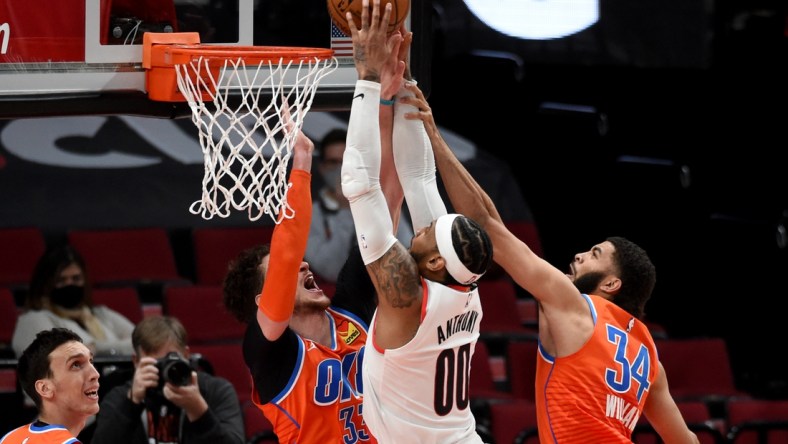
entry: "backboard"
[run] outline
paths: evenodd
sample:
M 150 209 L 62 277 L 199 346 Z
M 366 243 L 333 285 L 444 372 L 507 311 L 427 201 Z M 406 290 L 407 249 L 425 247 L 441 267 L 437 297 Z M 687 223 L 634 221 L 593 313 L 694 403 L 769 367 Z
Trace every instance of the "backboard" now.
M 3 0 L 0 4 L 0 118 L 101 114 L 106 115 L 126 114 L 170 118 L 186 117 L 191 114 L 186 103 L 155 102 L 148 99 L 145 89 L 145 71 L 142 67 L 142 36 L 144 32 L 199 32 L 201 43 L 248 46 L 296 46 L 334 49 L 340 66 L 321 82 L 312 106 L 316 110 L 349 110 L 356 76 L 348 37 L 333 28 L 324 0 L 60 0 L 46 3 L 29 0 Z M 414 2 L 407 24 L 415 33 L 411 53 L 411 71 L 425 89 L 429 84 L 429 19 L 429 2 Z

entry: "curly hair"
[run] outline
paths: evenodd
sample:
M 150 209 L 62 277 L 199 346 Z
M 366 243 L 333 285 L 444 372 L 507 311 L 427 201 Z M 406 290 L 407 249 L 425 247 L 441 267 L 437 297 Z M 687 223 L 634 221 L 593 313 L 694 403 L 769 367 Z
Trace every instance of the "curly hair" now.
M 266 244 L 249 248 L 241 252 L 230 264 L 223 281 L 223 303 L 226 310 L 240 322 L 247 323 L 255 319 L 257 308 L 255 297 L 262 291 L 264 280 L 264 271 L 260 269 L 261 262 L 270 252 L 270 245 Z
M 615 295 L 613 302 L 620 307 L 639 319 L 642 319 L 645 313 L 645 306 L 652 294 L 656 281 L 656 273 L 655 268 L 645 250 L 636 244 L 622 237 L 609 237 L 605 239 L 614 245 L 615 251 L 613 258 L 614 264 L 617 268 L 622 283 L 620 291 Z

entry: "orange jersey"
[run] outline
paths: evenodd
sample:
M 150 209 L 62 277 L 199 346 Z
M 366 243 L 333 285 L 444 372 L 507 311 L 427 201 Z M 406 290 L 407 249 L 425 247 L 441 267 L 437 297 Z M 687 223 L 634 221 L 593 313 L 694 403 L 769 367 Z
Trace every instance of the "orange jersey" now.
M 62 425 L 50 425 L 39 422 L 35 422 L 17 428 L 7 433 L 0 441 L 0 443 L 5 444 L 77 444 L 81 442 L 76 438 Z
M 297 362 L 287 386 L 269 403 L 260 404 L 257 388 L 253 390 L 252 399 L 273 425 L 280 443 L 347 443 L 376 443 L 361 417 L 362 399 L 362 385 L 361 372 L 364 349 L 367 337 L 366 324 L 348 312 L 332 309 L 327 309 L 332 325 L 333 338 L 331 348 L 298 336 L 299 348 Z
M 592 335 L 579 351 L 569 356 L 558 358 L 548 355 L 540 345 L 537 357 L 536 392 L 537 415 L 540 443 L 631 443 L 631 433 L 641 415 L 649 389 L 656 377 L 659 366 L 655 344 L 646 326 L 624 310 L 601 297 L 583 295 L 588 302 L 595 327 Z

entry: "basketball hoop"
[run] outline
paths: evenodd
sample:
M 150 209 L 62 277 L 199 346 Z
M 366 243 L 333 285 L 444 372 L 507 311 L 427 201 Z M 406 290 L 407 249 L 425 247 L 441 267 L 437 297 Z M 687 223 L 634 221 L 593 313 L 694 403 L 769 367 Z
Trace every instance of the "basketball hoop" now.
M 255 221 L 267 213 L 277 225 L 285 218 L 292 218 L 295 212 L 287 203 L 287 168 L 294 144 L 321 80 L 337 68 L 338 62 L 331 49 L 295 47 L 200 45 L 198 33 L 145 33 L 143 47 L 143 66 L 146 70 L 146 86 L 150 100 L 188 103 L 192 112 L 192 120 L 197 127 L 204 157 L 205 171 L 202 183 L 202 197 L 190 206 L 189 211 L 206 219 L 216 216 L 227 218 L 233 210 L 246 210 L 250 220 Z

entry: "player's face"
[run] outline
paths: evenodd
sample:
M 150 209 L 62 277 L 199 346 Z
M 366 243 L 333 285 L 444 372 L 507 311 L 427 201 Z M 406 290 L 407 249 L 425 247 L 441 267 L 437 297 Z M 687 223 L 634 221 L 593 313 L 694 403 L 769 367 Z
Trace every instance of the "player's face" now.
M 431 224 L 426 227 L 419 229 L 415 232 L 409 249 L 412 255 L 416 258 L 424 256 L 428 253 L 436 249 L 435 232 L 434 234 L 435 224 L 435 220 Z
M 613 262 L 613 256 L 615 252 L 615 248 L 612 243 L 606 241 L 592 247 L 590 250 L 576 254 L 573 261 L 570 265 L 567 275 L 576 285 L 580 284 L 587 287 L 595 282 L 597 286 L 605 276 L 615 273 L 615 268 Z
M 435 220 L 428 226 L 417 230 L 412 239 L 409 251 L 411 255 L 416 262 L 422 276 L 431 276 L 433 272 L 430 269 L 430 261 L 439 256 L 435 235 Z M 437 277 L 432 276 L 433 280 Z
M 318 286 L 307 262 L 302 261 L 299 271 L 296 291 L 295 312 L 318 310 L 323 310 L 330 305 L 330 300 Z
M 51 352 L 49 356 L 52 375 L 44 384 L 51 384 L 52 391 L 50 399 L 56 404 L 59 412 L 64 416 L 60 419 L 78 418 L 82 420 L 86 417 L 94 415 L 99 412 L 99 400 L 98 396 L 99 382 L 99 373 L 93 365 L 92 360 L 92 352 L 81 342 L 71 341 L 60 346 Z

